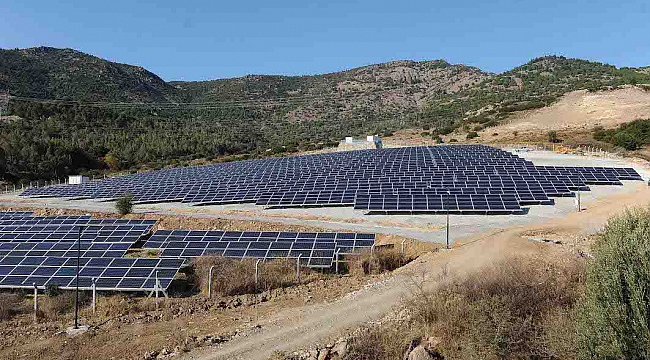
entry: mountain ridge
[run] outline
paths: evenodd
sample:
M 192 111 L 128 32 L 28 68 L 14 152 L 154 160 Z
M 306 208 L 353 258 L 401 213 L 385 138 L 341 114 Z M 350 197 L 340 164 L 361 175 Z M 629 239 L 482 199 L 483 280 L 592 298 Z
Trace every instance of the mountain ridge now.
M 8 121 L 0 121 L 0 171 L 15 181 L 53 178 L 77 173 L 96 174 L 101 171 L 132 170 L 183 165 L 195 159 L 219 160 L 269 156 L 336 146 L 343 137 L 376 134 L 387 136 L 396 130 L 420 128 L 435 139 L 458 128 L 475 132 L 497 125 L 514 112 L 548 106 L 567 93 L 576 90 L 598 91 L 628 84 L 650 83 L 650 74 L 646 69 L 620 68 L 600 63 L 557 56 L 540 57 L 501 74 L 487 73 L 477 68 L 441 60 L 419 61 L 399 61 L 370 65 L 330 74 L 297 76 L 253 75 L 237 78 L 192 82 L 167 82 L 142 67 L 116 63 L 69 49 L 37 48 L 18 50 L 0 50 L 0 90 L 8 88 L 13 96 L 8 102 Z M 58 98 L 67 101 L 42 101 L 20 97 Z

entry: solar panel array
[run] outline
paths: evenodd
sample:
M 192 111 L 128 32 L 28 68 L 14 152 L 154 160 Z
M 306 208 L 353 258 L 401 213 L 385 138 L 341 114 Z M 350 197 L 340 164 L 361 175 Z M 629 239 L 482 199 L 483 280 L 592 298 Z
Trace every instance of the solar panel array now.
M 375 242 L 375 234 L 351 233 L 278 232 L 249 232 L 227 231 L 185 230 L 158 230 L 144 243 L 143 248 L 162 249 L 161 257 L 188 258 L 203 256 L 221 256 L 239 259 L 254 258 L 265 260 L 286 259 L 299 259 L 303 265 L 315 268 L 330 268 L 337 254 L 342 255 L 351 254 L 373 246 Z
M 349 206 L 373 212 L 438 212 L 449 203 L 449 210 L 459 212 L 510 213 L 521 211 L 521 205 L 550 204 L 549 196 L 572 196 L 575 190 L 587 191 L 591 184 L 621 185 L 621 180 L 642 180 L 633 168 L 538 166 L 511 153 L 483 145 L 455 145 L 446 146 L 398 148 L 365 150 L 243 161 L 163 170 L 106 179 L 78 185 L 59 185 L 43 188 L 26 190 L 21 196 L 114 199 L 130 192 L 137 202 L 180 201 L 193 204 L 222 204 L 248 202 L 274 207 L 309 206 Z M 437 195 L 453 194 L 447 203 Z
M 118 258 L 98 257 L 100 258 L 80 258 L 79 289 L 90 289 L 92 285 L 92 279 L 96 279 L 96 290 L 140 291 L 155 290 L 157 277 L 162 289 L 166 289 L 184 262 L 180 259 Z M 74 288 L 76 284 L 76 273 L 77 259 L 62 257 L 23 257 L 6 256 L 0 259 L 0 288 L 33 288 L 34 284 L 39 287 L 54 285 L 64 288 Z
M 89 216 L 62 216 L 36 217 L 29 214 L 17 214 L 0 213 L 0 288 L 31 288 L 35 285 L 39 287 L 55 285 L 64 289 L 75 287 L 77 255 L 80 259 L 79 288 L 90 289 L 95 278 L 97 290 L 142 291 L 154 290 L 157 278 L 162 289 L 167 288 L 183 264 L 182 259 L 139 259 L 123 257 L 131 246 L 150 232 L 156 221 L 152 220 L 96 219 Z

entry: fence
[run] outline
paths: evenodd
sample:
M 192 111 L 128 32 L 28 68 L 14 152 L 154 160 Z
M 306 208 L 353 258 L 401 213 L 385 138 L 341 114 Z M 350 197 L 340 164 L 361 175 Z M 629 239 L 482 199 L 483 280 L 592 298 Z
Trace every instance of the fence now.
M 27 182 L 23 182 L 19 184 L 6 184 L 3 186 L 0 185 L 0 194 L 17 193 L 23 192 L 25 190 L 31 188 L 41 188 L 58 185 L 64 185 L 68 183 L 67 177 L 62 179 L 46 180 L 39 180 Z M 129 172 L 119 172 L 107 177 L 115 177 L 122 176 L 130 174 Z M 92 177 L 90 181 L 93 182 L 107 178 L 106 174 L 102 177 Z

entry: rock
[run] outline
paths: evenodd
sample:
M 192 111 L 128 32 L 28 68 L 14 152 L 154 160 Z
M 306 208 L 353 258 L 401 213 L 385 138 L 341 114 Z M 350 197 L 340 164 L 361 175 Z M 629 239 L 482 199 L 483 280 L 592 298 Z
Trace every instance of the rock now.
M 146 360 L 151 360 L 156 359 L 159 353 L 158 352 L 154 350 L 155 351 L 150 351 L 146 353 L 145 354 L 143 358 Z
M 440 348 L 441 341 L 439 338 L 433 337 L 429 337 L 424 345 L 425 348 L 429 353 L 433 355 L 437 355 L 441 356 L 439 350 L 439 346 Z
M 437 359 L 431 355 L 422 345 L 418 345 L 414 350 L 410 352 L 408 356 L 408 360 L 432 360 Z
M 338 354 L 342 359 L 347 353 L 348 344 L 347 340 L 343 340 L 339 342 L 332 348 L 332 352 Z
M 329 355 L 329 350 L 330 349 L 326 348 L 324 349 L 323 349 L 319 352 L 317 360 L 327 360 L 327 359 Z

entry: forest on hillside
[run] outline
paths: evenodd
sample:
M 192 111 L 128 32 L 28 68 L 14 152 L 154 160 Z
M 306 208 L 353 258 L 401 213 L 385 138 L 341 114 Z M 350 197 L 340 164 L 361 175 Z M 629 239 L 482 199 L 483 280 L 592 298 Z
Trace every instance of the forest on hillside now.
M 490 74 L 462 65 L 452 65 L 443 61 L 413 62 L 408 61 L 374 65 L 334 74 L 298 77 L 256 75 L 242 78 L 200 82 L 166 82 L 142 68 L 113 63 L 68 49 L 39 48 L 0 52 L 0 85 L 8 80 L 12 97 L 8 108 L 10 116 L 0 122 L 0 172 L 4 179 L 14 183 L 62 178 L 71 174 L 99 174 L 103 172 L 128 171 L 187 165 L 193 160 L 223 161 L 279 155 L 334 146 L 346 136 L 386 135 L 403 128 L 427 129 L 434 138 L 463 126 L 464 131 L 474 132 L 497 124 L 513 112 L 548 106 L 565 93 L 576 90 L 600 91 L 628 84 L 650 84 L 650 74 L 646 71 L 557 56 L 542 57 L 502 74 Z M 31 94 L 38 94 L 40 90 L 65 94 L 73 100 L 57 101 L 42 101 L 28 98 Z M 176 104 L 169 99 L 218 101 L 200 105 Z M 354 96 L 348 96 L 338 88 L 352 87 Z M 291 95 L 295 92 L 317 95 L 313 98 Z

